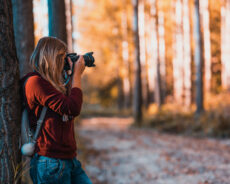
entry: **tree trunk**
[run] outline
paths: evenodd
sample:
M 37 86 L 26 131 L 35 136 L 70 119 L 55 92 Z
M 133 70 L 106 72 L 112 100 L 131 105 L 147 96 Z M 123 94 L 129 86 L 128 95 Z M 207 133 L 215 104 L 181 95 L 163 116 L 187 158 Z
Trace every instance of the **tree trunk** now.
M 221 59 L 221 15 L 221 1 L 211 0 L 209 0 L 210 28 L 211 51 L 211 70 L 212 68 L 211 75 L 211 92 L 217 94 L 221 92 L 222 83 L 221 79 L 221 75 L 222 71 L 221 70 L 222 66 Z
M 196 74 L 196 114 L 199 115 L 204 111 L 203 100 L 203 59 L 202 55 L 203 51 L 202 42 L 202 36 L 200 20 L 200 16 L 199 9 L 200 5 L 199 4 L 199 0 L 194 0 L 195 4 L 194 21 L 194 29 L 195 47 L 195 56 Z
M 230 21 L 229 23 L 230 15 L 230 1 L 226 0 L 224 0 L 223 4 L 221 8 L 221 51 L 222 69 L 222 86 L 224 90 L 230 90 L 230 50 Z
M 175 5 L 175 20 L 176 28 L 175 26 L 174 47 L 174 53 L 175 55 L 173 61 L 173 66 L 174 86 L 174 98 L 177 103 L 182 105 L 183 103 L 183 81 L 184 77 L 183 58 L 183 29 L 182 8 L 182 4 L 181 0 L 176 0 Z
M 65 5 L 65 0 L 48 0 L 48 5 L 49 23 L 49 36 L 53 36 L 58 38 L 67 43 L 67 39 L 66 22 Z
M 191 94 L 191 103 L 194 104 L 195 104 L 196 93 L 195 89 L 196 83 L 195 85 L 196 80 L 195 63 L 195 51 L 194 53 L 195 48 L 194 31 L 194 0 L 189 0 L 189 11 L 190 27 L 190 40 L 191 40 L 190 44 L 191 62 L 191 90 L 190 88 Z
M 12 0 L 13 14 L 14 33 L 18 59 L 19 61 L 20 77 L 24 76 L 27 73 L 32 71 L 32 69 L 29 64 L 29 60 L 34 48 L 34 31 L 33 10 L 33 4 L 32 0 Z
M 139 0 L 135 0 L 134 3 L 134 24 L 135 42 L 135 64 L 135 80 L 134 89 L 133 108 L 134 118 L 136 123 L 141 124 L 142 116 L 142 90 L 141 71 L 140 55 L 139 32 L 139 27 L 138 29 L 139 21 L 139 15 L 138 10 L 139 4 Z
M 140 53 L 141 71 L 142 86 L 142 90 L 143 102 L 144 103 L 147 108 L 148 106 L 148 94 L 149 90 L 148 88 L 147 71 L 146 57 L 145 38 L 145 7 L 144 0 L 139 0 L 138 11 L 138 25 L 139 35 Z
M 72 52 L 73 51 L 73 47 L 72 32 L 73 28 L 72 23 L 72 0 L 65 0 L 66 14 L 66 24 L 67 36 L 67 40 L 68 52 Z
M 158 48 L 157 53 L 158 51 L 157 57 L 158 55 L 157 64 L 157 86 L 158 86 L 156 90 L 158 90 L 159 91 L 155 94 L 158 94 L 157 100 L 156 101 L 158 105 L 159 109 L 164 102 L 165 100 L 166 80 L 165 82 L 166 78 L 165 57 L 165 41 L 164 18 L 164 12 L 159 7 L 158 3 L 163 2 L 156 0 L 156 19 L 157 37 Z
M 189 108 L 191 104 L 191 86 L 192 88 L 191 79 L 191 45 L 187 43 L 190 43 L 190 28 L 189 9 L 189 1 L 187 0 L 183 0 L 183 103 L 187 109 L 188 108 Z
M 147 28 L 146 35 L 146 43 L 147 55 L 148 71 L 148 75 L 149 93 L 149 100 L 150 102 L 154 102 L 155 101 L 154 97 L 156 86 L 157 61 L 158 55 L 157 49 L 158 47 L 157 43 L 156 39 L 157 40 L 156 13 L 155 0 L 149 0 L 150 10 L 148 13 L 146 28 Z
M 0 183 L 5 184 L 10 184 L 15 181 L 14 174 L 14 169 L 20 161 L 19 143 L 20 129 L 20 115 L 21 111 L 20 107 L 19 84 L 19 70 L 14 37 L 13 29 L 12 6 L 11 1 L 7 0 L 0 0 L 0 23 L 1 27 L 0 32 L 0 77 L 1 84 L 0 89 L 0 94 L 1 100 L 0 104 L 1 108 L 0 113 Z
M 204 71 L 205 77 L 205 91 L 209 93 L 211 88 L 211 44 L 210 35 L 209 18 L 209 1 L 207 0 L 201 0 L 200 3 L 201 22 L 203 33 L 203 38 L 204 38 L 203 42 L 204 46 L 204 65 L 205 73 Z
M 122 50 L 123 70 L 122 74 L 123 78 L 123 83 L 122 81 L 123 86 L 124 102 L 124 106 L 127 108 L 131 107 L 130 106 L 130 88 L 129 71 L 129 51 L 128 34 L 128 27 L 127 22 L 128 18 L 127 16 L 127 12 L 124 6 L 123 14 L 121 22 L 122 33 L 123 37 L 122 46 Z

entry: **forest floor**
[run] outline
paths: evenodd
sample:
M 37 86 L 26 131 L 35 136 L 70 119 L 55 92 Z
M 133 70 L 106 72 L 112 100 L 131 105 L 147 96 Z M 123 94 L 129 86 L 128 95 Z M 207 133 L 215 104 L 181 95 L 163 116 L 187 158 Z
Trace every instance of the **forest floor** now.
M 152 129 L 129 128 L 132 122 L 132 118 L 108 118 L 98 117 L 96 118 L 88 118 L 81 120 L 80 126 L 77 129 L 80 144 L 80 148 L 79 156 L 85 160 L 84 166 L 87 173 L 94 184 L 181 184 L 230 184 L 230 139 L 221 140 L 209 138 L 198 138 L 175 135 L 156 132 Z

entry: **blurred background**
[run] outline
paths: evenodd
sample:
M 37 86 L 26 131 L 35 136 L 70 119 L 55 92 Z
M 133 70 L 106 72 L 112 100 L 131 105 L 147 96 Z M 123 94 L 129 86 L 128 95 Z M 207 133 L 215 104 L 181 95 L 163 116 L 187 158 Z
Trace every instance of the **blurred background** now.
M 166 127 L 159 127 L 180 131 L 193 128 L 209 134 L 228 136 L 230 128 L 229 121 L 229 112 L 230 100 L 229 96 L 230 82 L 230 25 L 228 21 L 230 4 L 227 0 L 204 0 L 200 1 L 188 0 L 132 0 L 119 0 L 115 1 L 109 0 L 84 0 L 74 1 L 66 0 L 66 17 L 67 39 L 69 51 L 83 54 L 89 51 L 94 51 L 97 68 L 87 68 L 83 79 L 84 93 L 84 104 L 82 116 L 99 115 L 129 115 L 134 117 L 134 122 L 139 125 L 144 125 L 158 126 L 158 119 L 167 123 Z M 34 0 L 33 5 L 35 45 L 41 37 L 49 35 L 49 30 L 48 4 L 47 0 Z M 197 121 L 196 127 L 189 127 L 194 125 L 193 121 Z M 204 118 L 196 119 L 201 116 Z M 222 128 L 220 132 L 216 131 Z

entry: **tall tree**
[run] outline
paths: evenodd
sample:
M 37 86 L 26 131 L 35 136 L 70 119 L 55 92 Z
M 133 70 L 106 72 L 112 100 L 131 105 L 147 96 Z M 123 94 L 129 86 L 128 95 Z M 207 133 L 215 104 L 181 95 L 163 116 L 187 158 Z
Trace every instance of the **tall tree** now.
M 149 97 L 148 101 L 150 102 L 154 102 L 154 96 L 156 85 L 156 75 L 157 57 L 158 53 L 157 52 L 158 45 L 156 40 L 157 40 L 156 20 L 156 11 L 155 0 L 148 0 L 148 4 L 149 8 L 146 10 L 148 10 L 146 14 L 146 53 L 147 67 L 148 80 L 149 92 Z
M 211 70 L 212 68 L 211 75 L 211 92 L 215 93 L 219 93 L 221 90 L 222 85 L 221 76 L 222 71 L 221 70 L 221 64 L 222 66 L 221 59 L 221 23 L 222 25 L 221 18 L 221 1 L 211 0 L 209 0 L 209 5 L 210 25 L 210 29 L 211 49 Z
M 185 107 L 189 108 L 191 104 L 191 89 L 192 85 L 191 80 L 191 45 L 187 43 L 190 43 L 190 28 L 189 9 L 189 1 L 187 0 L 183 0 L 182 8 L 183 14 L 183 22 L 182 20 L 183 26 L 183 103 L 185 106 Z
M 33 9 L 33 1 L 31 0 L 12 0 L 13 14 L 14 33 L 17 52 L 17 54 L 19 62 L 20 75 L 21 77 L 32 70 L 29 64 L 29 60 L 34 48 L 34 30 Z
M 11 1 L 7 0 L 0 0 L 0 27 L 0 66 L 0 95 L 1 99 L 0 104 L 1 108 L 0 115 L 0 183 L 4 184 L 13 183 L 15 174 L 13 169 L 17 164 L 20 160 L 19 143 L 20 128 L 19 124 L 20 120 L 20 107 L 19 86 L 19 70 L 14 37 L 13 28 L 12 6 Z
M 211 42 L 210 37 L 209 12 L 209 0 L 202 0 L 201 2 L 200 0 L 200 4 L 201 22 L 201 27 L 203 34 L 204 55 L 204 66 L 205 74 L 204 72 L 205 78 L 205 89 L 206 93 L 209 93 L 211 89 Z
M 67 43 L 67 38 L 66 23 L 66 19 L 65 0 L 48 0 L 48 6 L 49 24 L 49 36 L 53 36 L 58 38 Z
M 174 97 L 177 102 L 178 103 L 188 108 L 190 107 L 192 98 L 191 95 L 191 89 L 192 85 L 191 78 L 191 44 L 189 44 L 191 39 L 190 34 L 190 27 L 189 6 L 189 1 L 187 0 L 176 0 L 175 7 L 176 18 L 175 37 L 175 49 L 174 53 L 175 53 L 173 64 L 174 82 Z
M 133 104 L 133 108 L 134 118 L 136 122 L 140 124 L 142 119 L 142 90 L 141 71 L 141 67 L 140 56 L 139 31 L 139 12 L 138 14 L 139 6 L 139 0 L 134 0 L 134 24 L 135 42 L 135 56 L 136 54 L 135 63 L 135 78 L 134 91 Z
M 194 0 L 195 5 L 194 20 L 194 29 L 195 47 L 195 56 L 196 74 L 196 114 L 200 115 L 202 113 L 204 109 L 203 100 L 203 59 L 202 52 L 203 54 L 202 39 L 201 25 L 200 18 L 200 13 L 199 9 L 200 5 L 199 0 Z
M 175 25 L 174 44 L 174 50 L 173 67 L 174 87 L 174 98 L 177 103 L 182 105 L 183 103 L 183 81 L 184 77 L 183 61 L 183 13 L 182 15 L 183 11 L 182 0 L 175 0 L 174 6 L 175 8 Z
M 156 0 L 155 0 L 156 14 L 156 29 L 157 41 L 156 39 L 157 45 L 157 56 L 156 75 L 156 79 L 155 96 L 155 100 L 159 108 L 160 108 L 163 103 L 164 103 L 165 93 L 165 51 L 164 29 L 164 16 L 163 12 L 159 7 L 160 1 Z
M 226 0 L 223 0 L 222 6 L 221 9 L 221 52 L 222 70 L 222 86 L 224 90 L 230 90 L 230 71 L 229 73 L 230 67 L 230 33 L 230 21 L 229 23 L 230 15 L 230 1 Z
M 122 74 L 123 78 L 123 83 L 124 105 L 126 108 L 130 107 L 130 96 L 131 88 L 129 74 L 130 70 L 129 61 L 129 50 L 128 33 L 128 21 L 127 8 L 127 4 L 125 0 L 123 0 L 123 4 L 121 20 L 122 38 L 122 55 L 123 65 L 122 65 L 123 70 Z
M 73 51 L 73 42 L 72 38 L 73 40 L 72 35 L 73 30 L 72 17 L 72 0 L 65 0 L 66 14 L 66 23 L 67 37 L 67 41 L 68 51 L 71 52 Z
M 142 87 L 142 95 L 143 101 L 146 107 L 148 107 L 148 97 L 149 92 L 148 79 L 147 66 L 148 68 L 146 61 L 146 54 L 145 33 L 146 28 L 145 23 L 145 1 L 143 0 L 139 0 L 138 11 L 138 28 L 139 36 L 140 54 L 141 69 Z

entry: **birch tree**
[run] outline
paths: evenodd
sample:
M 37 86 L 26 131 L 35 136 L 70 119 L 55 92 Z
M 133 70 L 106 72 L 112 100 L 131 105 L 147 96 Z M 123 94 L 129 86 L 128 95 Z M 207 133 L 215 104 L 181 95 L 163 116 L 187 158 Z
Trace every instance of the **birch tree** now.
M 0 93 L 1 100 L 0 104 L 1 108 L 0 115 L 0 183 L 5 184 L 9 184 L 15 182 L 15 174 L 14 169 L 20 161 L 19 141 L 20 131 L 20 115 L 21 111 L 20 107 L 19 86 L 19 70 L 14 37 L 13 28 L 12 6 L 11 1 L 7 0 L 0 0 L 0 27 L 1 25 L 0 32 L 0 82 L 1 80 Z
M 29 60 L 34 48 L 34 30 L 33 9 L 33 4 L 32 0 L 12 0 L 13 14 L 14 33 L 17 52 L 17 54 L 19 62 L 20 75 L 21 77 L 27 73 L 32 71 L 32 70 L 29 64 Z

